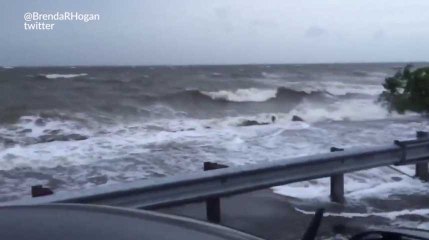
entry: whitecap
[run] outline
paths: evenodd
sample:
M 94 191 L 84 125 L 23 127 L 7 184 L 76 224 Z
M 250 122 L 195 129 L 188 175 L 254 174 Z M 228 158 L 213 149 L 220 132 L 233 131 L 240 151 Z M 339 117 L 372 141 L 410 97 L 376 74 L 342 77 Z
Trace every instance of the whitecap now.
M 228 90 L 224 90 L 213 92 L 208 92 L 204 91 L 201 93 L 210 97 L 215 100 L 220 100 L 218 99 L 225 100 L 235 102 L 263 102 L 276 97 L 277 93 L 277 89 L 265 89 L 251 88 L 246 89 Z
M 345 187 L 345 197 L 349 205 L 360 204 L 362 199 L 392 199 L 392 196 L 401 194 L 408 195 L 414 194 L 419 195 L 426 195 L 428 192 L 428 184 L 398 172 L 398 170 L 407 174 L 414 169 L 410 166 L 404 166 L 400 167 L 396 167 L 397 171 L 388 167 L 383 167 L 348 173 L 344 175 Z M 312 201 L 329 202 L 330 178 L 322 178 L 309 181 L 299 182 L 272 188 L 275 193 L 282 195 L 299 199 L 303 201 Z
M 48 79 L 52 79 L 65 78 L 73 78 L 78 77 L 85 76 L 89 75 L 86 73 L 82 73 L 78 74 L 43 74 L 41 75 Z
M 407 112 L 404 114 L 399 114 L 395 112 L 390 112 L 381 104 L 372 99 L 347 99 L 349 100 L 339 101 L 325 105 L 318 105 L 309 101 L 304 101 L 289 112 L 291 116 L 295 115 L 299 116 L 308 122 L 333 121 L 353 121 L 376 120 L 391 118 L 406 118 L 414 116 L 418 116 L 418 114 Z
M 428 215 L 429 213 L 429 209 L 405 209 L 403 210 L 397 211 L 379 212 L 357 213 L 345 212 L 337 213 L 333 213 L 325 212 L 324 215 L 326 217 L 330 217 L 328 216 L 334 217 L 355 218 L 364 218 L 373 216 L 386 218 L 390 220 L 394 220 L 398 218 L 399 217 L 409 215 Z M 309 211 L 305 211 L 301 209 L 297 208 L 295 208 L 295 210 L 301 213 L 308 215 L 314 215 L 314 212 Z

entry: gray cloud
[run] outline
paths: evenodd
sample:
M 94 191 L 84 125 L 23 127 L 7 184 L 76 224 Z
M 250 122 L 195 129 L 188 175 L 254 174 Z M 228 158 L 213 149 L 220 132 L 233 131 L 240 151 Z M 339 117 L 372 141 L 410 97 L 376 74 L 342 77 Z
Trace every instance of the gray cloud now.
M 308 28 L 305 33 L 305 36 L 310 37 L 318 37 L 324 35 L 326 32 L 326 30 L 317 26 L 312 26 Z
M 340 62 L 429 60 L 429 48 L 426 44 L 429 40 L 429 16 L 426 12 L 429 7 L 429 1 L 423 0 L 366 0 L 354 1 L 332 0 L 323 1 L 315 0 L 298 1 L 292 0 L 223 0 L 211 1 L 189 0 L 128 0 L 124 2 L 113 0 L 74 0 L 2 0 L 0 4 L 0 65 L 119 65 L 174 64 L 211 64 Z M 23 30 L 23 14 L 29 11 L 49 12 L 64 11 L 73 11 L 99 13 L 101 17 L 100 21 L 86 24 L 75 22 L 56 22 L 56 29 L 49 32 Z
M 386 35 L 385 31 L 383 29 L 379 29 L 375 31 L 373 35 L 373 37 L 375 40 L 379 40 L 383 39 Z

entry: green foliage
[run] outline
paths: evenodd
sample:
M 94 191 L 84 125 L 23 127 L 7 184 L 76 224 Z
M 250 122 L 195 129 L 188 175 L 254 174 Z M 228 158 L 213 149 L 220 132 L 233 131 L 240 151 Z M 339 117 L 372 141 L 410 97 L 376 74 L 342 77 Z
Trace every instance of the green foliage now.
M 429 67 L 420 68 L 413 71 L 411 65 L 407 65 L 402 71 L 398 71 L 394 76 L 386 78 L 383 86 L 385 90 L 380 96 L 379 100 L 383 102 L 388 106 L 390 111 L 396 111 L 403 114 L 406 111 L 410 111 L 422 113 L 429 113 Z

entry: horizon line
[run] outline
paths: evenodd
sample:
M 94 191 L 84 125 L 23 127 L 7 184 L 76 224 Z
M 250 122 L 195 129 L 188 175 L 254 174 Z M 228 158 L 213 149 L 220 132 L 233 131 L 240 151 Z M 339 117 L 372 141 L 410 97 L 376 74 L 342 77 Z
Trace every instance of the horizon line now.
M 22 68 L 51 67 L 181 67 L 204 66 L 240 66 L 265 65 L 269 66 L 274 65 L 331 65 L 335 64 L 339 65 L 344 64 L 344 65 L 351 64 L 416 64 L 429 63 L 429 61 L 399 61 L 371 62 L 373 61 L 368 62 L 362 61 L 363 62 L 358 61 L 354 62 L 320 62 L 302 63 L 298 62 L 294 63 L 228 63 L 222 64 L 218 63 L 210 64 L 135 64 L 116 64 L 118 65 L 113 64 L 79 65 L 0 65 L 4 68 L 10 67 L 17 68 Z

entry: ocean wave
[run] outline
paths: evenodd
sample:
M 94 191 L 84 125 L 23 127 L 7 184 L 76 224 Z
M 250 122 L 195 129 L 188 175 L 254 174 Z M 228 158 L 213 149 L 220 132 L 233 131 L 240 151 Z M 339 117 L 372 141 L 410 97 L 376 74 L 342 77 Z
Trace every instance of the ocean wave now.
M 197 90 L 187 90 L 160 96 L 147 96 L 142 101 L 147 103 L 169 107 L 182 115 L 194 116 L 194 115 L 205 118 L 210 117 L 219 117 L 226 113 L 237 114 L 254 114 L 271 112 L 288 113 L 295 115 L 302 116 L 310 121 L 315 122 L 325 119 L 336 120 L 359 119 L 367 117 L 374 117 L 378 119 L 389 117 L 387 110 L 383 107 L 374 103 L 374 99 L 366 95 L 350 94 L 340 96 L 336 96 L 324 91 L 300 91 L 284 87 L 280 87 L 276 89 L 254 88 L 247 88 L 232 90 L 223 90 L 210 92 Z M 361 111 L 355 111 L 357 108 L 367 110 L 368 114 L 361 114 Z M 154 111 L 149 110 L 149 115 L 153 115 Z
M 264 89 L 250 88 L 248 89 L 239 89 L 230 91 L 224 90 L 214 92 L 210 92 L 202 91 L 201 93 L 208 96 L 214 100 L 224 100 L 234 102 L 263 102 L 276 97 L 277 93 L 277 89 L 271 90 L 273 89 Z
M 408 112 L 405 114 L 399 114 L 395 112 L 390 112 L 382 105 L 376 102 L 372 99 L 349 99 L 341 101 L 337 101 L 330 104 L 318 105 L 310 101 L 304 101 L 294 108 L 290 113 L 290 115 L 297 115 L 309 122 L 334 121 L 355 121 L 376 120 L 398 118 L 406 118 L 418 116 L 418 114 Z
M 59 74 L 54 73 L 50 74 L 40 74 L 36 76 L 40 78 L 52 79 L 67 78 L 65 79 L 72 78 L 85 76 L 89 75 L 87 73 L 71 74 Z
M 300 90 L 307 92 L 318 91 L 325 91 L 330 94 L 334 95 L 339 96 L 350 94 L 379 95 L 383 91 L 383 87 L 381 85 L 361 84 L 345 83 L 333 81 L 329 81 L 327 82 L 290 82 L 283 84 L 287 87 Z
M 299 128 L 309 126 L 309 124 L 325 122 L 336 122 L 345 121 L 350 122 L 373 121 L 387 119 L 413 119 L 418 117 L 419 115 L 415 113 L 397 114 L 399 113 L 390 112 L 380 104 L 375 103 L 370 99 L 351 99 L 346 101 L 334 102 L 327 104 L 318 104 L 317 102 L 305 100 L 293 108 L 288 112 L 267 112 L 254 115 L 243 115 L 235 117 L 227 117 L 218 119 L 215 124 L 223 127 L 232 126 L 240 126 L 243 122 L 248 120 L 260 123 L 271 123 L 271 117 L 276 116 L 276 124 L 280 124 L 284 126 L 290 126 Z M 293 121 L 294 116 L 297 116 L 305 121 Z
M 234 102 L 263 102 L 283 96 L 300 96 L 309 95 L 349 97 L 358 96 L 378 96 L 383 90 L 382 86 L 376 85 L 355 84 L 336 82 L 282 82 L 277 88 L 273 89 L 255 88 L 251 88 L 231 90 L 209 91 L 200 91 L 200 93 L 208 96 L 214 100 L 220 100 Z
M 264 79 L 263 82 L 272 85 L 276 87 L 282 87 L 291 89 L 297 91 L 303 91 L 307 93 L 316 92 L 325 92 L 335 96 L 342 96 L 350 94 L 360 94 L 364 95 L 375 96 L 381 94 L 383 90 L 382 84 L 377 84 L 351 83 L 335 81 L 286 81 L 275 79 Z
M 48 112 L 35 115 L 19 117 L 16 123 L 0 126 L 0 144 L 4 147 L 9 147 L 17 145 L 29 145 L 57 141 L 75 141 L 87 139 L 91 132 L 86 124 L 86 120 L 82 118 L 78 118 L 76 114 L 72 116 L 63 113 L 53 112 Z
M 318 91 L 308 92 L 296 90 L 289 88 L 284 87 L 280 87 L 276 89 L 249 88 L 245 89 L 229 90 L 224 90 L 209 92 L 205 91 L 193 90 L 188 91 L 184 94 L 190 94 L 194 96 L 198 96 L 209 97 L 211 100 L 235 103 L 256 102 L 265 102 L 269 101 L 286 99 L 291 100 L 295 99 L 299 100 L 307 96 L 312 96 L 327 97 L 326 92 L 322 91 Z
M 313 102 L 305 101 L 300 104 L 293 109 L 290 114 L 299 116 L 307 121 L 311 122 L 330 121 L 350 121 L 369 120 L 384 119 L 388 117 L 389 113 L 387 109 L 380 105 L 374 103 L 374 100 L 368 99 L 352 99 L 350 100 L 346 100 L 326 105 L 315 105 Z

